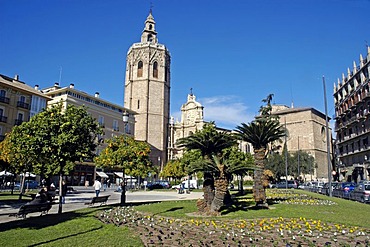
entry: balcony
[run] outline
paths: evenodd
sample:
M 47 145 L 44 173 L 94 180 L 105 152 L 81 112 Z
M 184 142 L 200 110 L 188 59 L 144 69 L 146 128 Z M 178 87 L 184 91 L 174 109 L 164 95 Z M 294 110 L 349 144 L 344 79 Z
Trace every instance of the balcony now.
M 7 117 L 5 116 L 0 116 L 0 122 L 7 123 Z
M 22 124 L 23 122 L 23 120 L 21 119 L 15 119 L 15 121 L 14 125 L 17 126 Z
M 22 101 L 18 101 L 17 103 L 17 107 L 25 109 L 28 109 L 26 110 L 30 109 L 30 105 L 29 104 Z
M 119 132 L 119 127 L 113 127 L 113 131 L 115 131 Z
M 3 103 L 9 104 L 10 100 L 11 99 L 3 96 L 0 97 L 0 102 Z

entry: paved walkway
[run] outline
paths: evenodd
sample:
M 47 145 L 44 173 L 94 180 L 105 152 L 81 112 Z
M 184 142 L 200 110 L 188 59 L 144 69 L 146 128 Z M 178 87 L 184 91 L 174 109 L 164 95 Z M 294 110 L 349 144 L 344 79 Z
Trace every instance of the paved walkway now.
M 179 194 L 173 190 L 166 191 L 144 191 L 126 192 L 126 202 L 130 203 L 139 202 L 167 201 L 180 200 L 191 200 L 196 199 L 203 198 L 203 192 L 192 192 L 189 194 Z M 70 193 L 68 193 L 66 197 L 66 202 L 63 206 L 63 212 L 67 212 L 89 207 L 89 206 L 84 204 L 91 201 L 91 198 L 95 196 L 95 192 L 92 187 L 88 188 L 82 187 L 73 187 L 77 191 Z M 23 220 L 15 217 L 9 217 L 9 214 L 16 213 L 18 212 L 19 208 L 23 203 L 10 205 L 4 204 L 0 200 L 0 223 L 2 223 L 17 220 Z M 107 204 L 116 204 L 120 203 L 120 192 L 116 192 L 112 189 L 107 189 L 107 191 L 101 191 L 100 196 L 106 195 L 110 195 Z M 57 214 L 58 208 L 58 204 L 55 204 L 49 212 L 49 214 Z M 34 213 L 26 215 L 28 217 L 38 217 L 41 213 Z M 100 204 L 96 204 L 97 207 Z

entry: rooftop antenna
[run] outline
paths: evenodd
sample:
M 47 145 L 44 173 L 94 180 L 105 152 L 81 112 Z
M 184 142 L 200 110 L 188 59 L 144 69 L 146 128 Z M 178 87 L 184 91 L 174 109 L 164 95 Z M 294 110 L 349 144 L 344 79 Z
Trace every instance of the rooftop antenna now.
M 59 78 L 59 82 L 61 85 L 62 75 L 62 66 L 60 66 L 60 71 Z
M 292 90 L 292 85 L 290 85 L 291 97 L 291 108 L 294 108 L 294 102 Z

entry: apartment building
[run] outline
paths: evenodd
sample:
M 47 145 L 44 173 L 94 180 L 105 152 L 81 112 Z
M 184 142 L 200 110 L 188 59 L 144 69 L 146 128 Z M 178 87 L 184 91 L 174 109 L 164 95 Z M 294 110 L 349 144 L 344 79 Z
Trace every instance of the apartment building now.
M 360 56 L 359 66 L 354 60 L 352 71 L 349 67 L 347 70 L 347 75 L 342 74 L 342 79 L 337 82 L 334 87 L 335 121 L 336 143 L 336 162 L 340 172 L 347 181 L 357 181 L 365 179 L 370 179 L 370 168 L 369 164 L 370 160 L 370 119 L 369 115 L 370 105 L 369 77 L 370 69 L 370 47 L 367 47 L 367 57 Z
M 17 75 L 13 78 L 0 74 L 0 141 L 4 140 L 5 134 L 11 131 L 13 127 L 22 124 L 22 122 L 27 121 L 34 115 L 41 111 L 43 109 L 45 109 L 50 98 L 38 90 L 38 86 L 32 87 L 19 80 L 19 76 Z
M 114 104 L 101 98 L 98 92 L 93 95 L 87 93 L 76 89 L 73 83 L 66 87 L 62 87 L 56 82 L 53 87 L 46 88 L 41 91 L 52 99 L 47 103 L 50 105 L 62 102 L 64 109 L 69 105 L 73 105 L 78 107 L 85 106 L 92 117 L 96 119 L 100 126 L 103 127 L 104 134 L 99 137 L 99 141 L 101 144 L 97 147 L 96 152 L 97 156 L 106 146 L 104 140 L 124 134 L 134 137 L 135 126 L 135 112 L 131 110 L 127 109 L 122 106 Z M 97 169 L 92 161 L 88 161 L 77 165 L 71 176 L 67 176 L 67 183 L 73 185 L 85 185 L 86 180 L 91 185 L 97 175 L 102 178 L 111 178 L 112 182 L 114 176 L 113 172 L 109 173 L 105 173 L 101 170 Z M 128 118 L 128 122 L 126 124 L 123 120 L 123 114 L 127 114 Z

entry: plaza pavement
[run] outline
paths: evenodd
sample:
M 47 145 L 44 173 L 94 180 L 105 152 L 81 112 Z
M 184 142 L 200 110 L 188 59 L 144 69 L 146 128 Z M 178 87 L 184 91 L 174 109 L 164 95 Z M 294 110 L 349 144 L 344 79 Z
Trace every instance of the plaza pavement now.
M 126 191 L 126 202 L 129 203 L 145 202 L 166 201 L 187 200 L 191 200 L 203 198 L 203 192 L 192 192 L 189 194 L 179 194 L 174 190 L 170 190 L 166 191 L 132 191 L 134 192 Z M 91 206 L 84 204 L 91 201 L 91 198 L 95 196 L 95 190 L 91 187 L 86 188 L 84 187 L 74 187 L 75 191 L 67 194 L 66 198 L 66 202 L 63 206 L 62 210 L 65 212 L 73 211 L 79 209 L 86 208 Z M 3 223 L 16 220 L 22 220 L 21 218 L 9 217 L 9 214 L 17 213 L 20 206 L 25 203 L 22 203 L 10 205 L 5 204 L 0 201 L 0 223 Z M 120 203 L 120 192 L 115 192 L 114 189 L 108 189 L 105 191 L 101 191 L 100 196 L 110 195 L 107 203 L 108 205 Z M 56 204 L 54 204 L 48 214 L 57 214 L 58 208 L 58 201 L 56 201 Z M 27 218 L 32 217 L 39 217 L 41 213 L 32 213 L 27 215 Z M 99 203 L 94 205 L 94 207 L 98 207 L 100 205 Z

